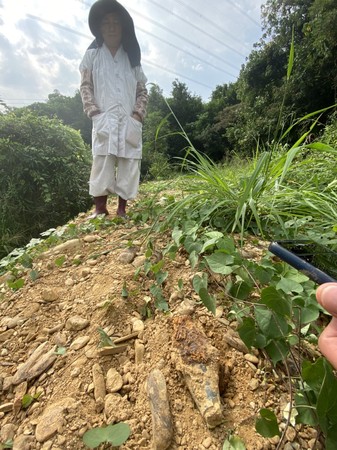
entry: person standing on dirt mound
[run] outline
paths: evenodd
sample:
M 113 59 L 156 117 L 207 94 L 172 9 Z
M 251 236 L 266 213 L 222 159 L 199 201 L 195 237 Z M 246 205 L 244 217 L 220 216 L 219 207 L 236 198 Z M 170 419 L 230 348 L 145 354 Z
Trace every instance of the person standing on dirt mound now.
M 145 117 L 148 99 L 148 93 L 146 87 L 146 79 L 141 66 L 141 53 L 132 18 L 125 8 L 116 0 L 98 0 L 91 7 L 88 20 L 90 29 L 95 38 L 85 53 L 80 65 L 81 81 L 80 90 L 84 111 L 92 121 L 92 149 L 93 159 L 89 183 L 89 194 L 93 196 L 95 207 L 94 217 L 100 214 L 108 215 L 107 200 L 109 194 L 116 194 L 118 198 L 117 216 L 125 217 L 127 200 L 135 198 L 138 191 L 140 175 L 140 166 L 142 155 L 142 124 Z

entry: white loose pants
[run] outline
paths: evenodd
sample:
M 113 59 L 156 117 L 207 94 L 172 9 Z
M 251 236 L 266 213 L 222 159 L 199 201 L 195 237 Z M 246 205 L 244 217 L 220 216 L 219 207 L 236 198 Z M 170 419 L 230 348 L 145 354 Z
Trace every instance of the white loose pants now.
M 141 159 L 135 159 L 119 158 L 114 155 L 98 155 L 93 157 L 93 161 L 91 171 L 89 183 L 89 194 L 94 197 L 97 197 L 112 194 L 116 194 L 125 200 L 134 199 L 137 195 L 139 184 Z

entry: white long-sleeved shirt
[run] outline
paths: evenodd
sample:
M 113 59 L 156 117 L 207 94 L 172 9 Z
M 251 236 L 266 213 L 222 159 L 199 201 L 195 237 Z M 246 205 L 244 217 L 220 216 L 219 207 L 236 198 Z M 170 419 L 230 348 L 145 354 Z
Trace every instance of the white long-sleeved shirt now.
M 80 65 L 81 79 L 80 90 L 85 113 L 93 119 L 92 140 L 92 149 L 93 155 L 106 155 L 111 154 L 119 157 L 141 159 L 142 153 L 142 123 L 131 117 L 134 112 L 143 120 L 145 115 L 148 97 L 145 85 L 147 80 L 141 66 L 131 67 L 127 54 L 121 46 L 114 57 L 104 43 L 101 47 L 87 50 Z

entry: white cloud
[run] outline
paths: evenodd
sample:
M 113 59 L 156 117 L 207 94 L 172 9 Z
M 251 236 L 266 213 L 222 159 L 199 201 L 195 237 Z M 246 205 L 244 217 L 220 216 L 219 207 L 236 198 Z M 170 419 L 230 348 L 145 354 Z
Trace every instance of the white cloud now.
M 261 31 L 258 25 L 260 21 L 260 7 L 262 0 L 223 0 L 219 2 L 215 0 L 194 0 L 192 5 L 188 6 L 189 0 L 169 0 L 163 4 L 160 0 L 125 0 L 120 2 L 130 11 L 135 23 L 137 35 L 142 49 L 143 67 L 149 81 L 158 84 L 168 96 L 172 87 L 172 81 L 177 78 L 186 83 L 189 89 L 200 96 L 206 101 L 217 85 L 235 81 L 241 67 L 253 46 L 260 39 Z M 88 24 L 88 13 L 93 0 L 48 0 L 48 7 L 45 0 L 0 0 L 0 60 L 2 68 L 0 72 L 0 99 L 4 99 L 7 104 L 15 106 L 41 100 L 57 89 L 63 94 L 72 96 L 79 87 L 79 75 L 78 68 L 81 58 L 92 39 Z

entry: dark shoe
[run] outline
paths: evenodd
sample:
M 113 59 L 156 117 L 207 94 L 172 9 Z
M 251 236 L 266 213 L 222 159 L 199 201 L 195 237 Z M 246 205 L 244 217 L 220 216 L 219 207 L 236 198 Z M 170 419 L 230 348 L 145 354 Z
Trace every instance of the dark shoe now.
M 104 215 L 108 215 L 109 213 L 106 207 L 107 201 L 107 195 L 105 196 L 94 197 L 95 210 L 93 214 L 88 217 L 90 219 L 96 218 L 98 216 L 103 214 Z

